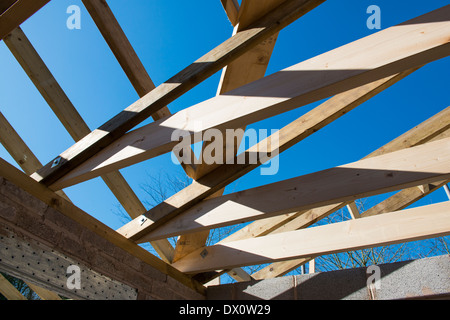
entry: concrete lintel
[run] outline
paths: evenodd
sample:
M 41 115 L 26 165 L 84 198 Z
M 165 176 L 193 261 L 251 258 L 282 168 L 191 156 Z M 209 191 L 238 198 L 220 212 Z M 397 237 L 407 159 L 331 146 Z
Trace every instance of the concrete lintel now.
M 57 292 L 65 296 L 77 299 L 116 299 L 199 300 L 205 299 L 203 295 L 184 282 L 179 281 L 180 276 L 168 266 L 164 269 L 165 264 L 138 246 L 119 237 L 110 229 L 53 193 L 51 199 L 45 202 L 7 179 L 0 176 L 0 269 L 18 278 Z M 82 272 L 81 282 L 82 288 L 76 292 L 67 290 L 67 269 L 69 265 L 78 265 Z M 56 209 L 51 205 L 53 200 L 61 202 L 60 206 L 66 213 Z M 87 227 L 89 222 L 95 223 Z

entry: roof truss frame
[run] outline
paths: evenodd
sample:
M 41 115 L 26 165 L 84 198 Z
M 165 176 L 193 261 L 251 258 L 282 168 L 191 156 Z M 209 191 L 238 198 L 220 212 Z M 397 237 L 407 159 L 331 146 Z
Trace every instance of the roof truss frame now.
M 261 70 L 248 79 L 251 84 L 239 83 L 239 72 L 226 81 L 228 69 L 240 60 L 251 64 L 252 54 L 266 44 L 269 58 L 274 42 L 260 44 L 270 37 L 274 40 L 281 29 L 324 2 L 324 0 L 272 0 L 276 5 L 264 15 L 246 19 L 245 9 L 249 17 L 257 11 L 248 7 L 250 1 L 244 1 L 241 7 L 234 1 L 221 1 L 236 32 L 230 39 L 160 86 L 156 87 L 140 61 L 107 4 L 97 0 L 82 0 L 141 99 L 101 127 L 91 132 L 87 125 L 81 133 L 74 133 L 69 122 L 64 125 L 78 143 L 57 157 L 59 164 L 55 166 L 53 161 L 43 167 L 4 118 L 0 118 L 10 133 L 2 133 L 2 142 L 12 154 L 26 151 L 32 162 L 20 163 L 20 156 L 16 157 L 25 172 L 36 180 L 23 176 L 3 160 L 2 176 L 47 204 L 78 221 L 85 228 L 92 230 L 85 222 L 89 220 L 98 226 L 96 222 L 71 204 L 61 190 L 69 185 L 62 180 L 102 153 L 97 152 L 116 141 L 141 134 L 158 136 L 161 130 L 158 126 L 176 118 L 167 108 L 168 104 L 225 66 L 217 97 L 205 102 L 220 106 L 220 98 L 232 96 L 251 96 L 251 91 L 263 88 L 278 76 L 263 77 L 268 60 Z M 250 233 L 251 225 L 218 244 L 204 248 L 207 233 L 187 234 L 193 230 L 182 228 L 178 233 L 182 240 L 195 240 L 189 249 L 177 244 L 177 256 L 174 260 L 174 248 L 168 245 L 165 234 L 153 246 L 164 248 L 157 252 L 166 262 L 159 262 L 143 253 L 146 262 L 201 294 L 205 288 L 185 273 L 198 274 L 222 269 L 226 270 L 252 263 L 273 262 L 271 266 L 251 275 L 254 280 L 279 276 L 325 252 L 338 252 L 344 250 L 427 237 L 450 234 L 450 226 L 444 225 L 448 219 L 448 203 L 407 210 L 404 216 L 396 212 L 447 183 L 450 178 L 450 172 L 442 172 L 441 166 L 424 178 L 424 172 L 418 172 L 417 176 L 394 187 L 403 190 L 367 211 L 355 215 L 353 220 L 325 227 L 333 230 L 346 229 L 348 224 L 365 232 L 372 230 L 367 225 L 369 220 L 387 228 L 398 220 L 406 225 L 414 224 L 415 234 L 401 233 L 367 242 L 357 239 L 347 245 L 321 251 L 303 251 L 275 258 L 267 254 L 265 259 L 252 259 L 229 263 L 222 259 L 226 250 L 238 244 L 248 249 L 237 250 L 252 252 L 247 245 L 259 252 L 263 249 L 272 250 L 263 243 L 296 235 L 317 234 L 317 239 L 321 239 L 318 227 L 306 230 L 311 221 L 298 224 L 299 213 L 302 219 L 315 210 L 322 211 L 313 219 L 319 219 L 346 205 L 354 205 L 353 199 L 362 196 L 360 185 L 339 204 L 334 204 L 327 193 L 324 199 L 281 221 L 264 220 L 268 231 L 257 234 Z M 359 66 L 365 70 L 343 73 L 332 83 L 305 93 L 305 104 L 326 97 L 335 96 L 317 108 L 316 112 L 338 102 L 342 103 L 330 115 L 285 140 L 282 151 L 326 125 L 424 65 L 450 55 L 448 16 L 450 9 L 448 5 L 440 9 L 402 24 L 402 29 L 410 28 L 415 35 L 408 38 L 408 32 L 401 33 L 394 27 L 378 33 L 369 40 L 363 39 L 347 46 L 352 49 L 363 48 L 365 41 L 380 40 L 404 41 L 404 47 L 395 48 L 390 55 L 378 55 L 379 64 L 365 65 L 363 60 L 353 57 L 350 65 L 337 63 L 335 67 Z M 166 227 L 192 211 L 234 195 L 220 196 L 226 185 L 256 167 L 247 165 L 239 167 L 226 165 L 215 167 L 182 165 L 187 175 L 194 179 L 193 184 L 146 213 L 139 199 L 128 204 L 133 221 L 116 232 L 100 228 L 112 243 L 141 257 L 142 252 L 131 244 L 148 239 L 152 232 L 161 232 Z M 365 158 L 360 162 L 384 165 L 397 155 L 403 155 L 398 171 L 405 167 L 405 159 L 412 155 L 418 158 L 423 152 L 439 156 L 439 160 L 445 162 L 450 130 L 444 116 L 444 121 L 435 120 L 449 111 L 449 107 L 439 114 Z M 29 54 L 15 49 L 12 39 L 15 33 L 22 32 L 19 25 L 50 1 L 18 0 L 2 9 L 0 20 L 5 22 L 0 30 L 0 34 L 32 79 Z M 51 94 L 65 94 L 53 79 L 59 91 L 47 92 L 38 78 L 35 83 L 56 113 L 69 111 L 76 115 L 76 108 L 51 102 Z M 244 126 L 259 119 L 254 110 L 234 123 L 232 119 L 210 126 L 220 128 Z M 421 230 L 409 216 L 424 219 L 426 212 L 437 212 Z M 407 48 L 420 31 L 429 40 L 419 48 Z M 124 134 L 149 116 L 153 117 L 155 122 L 141 129 Z M 326 62 L 325 54 L 300 64 L 307 71 L 310 64 Z M 118 181 L 115 177 L 105 181 L 115 194 L 124 188 L 112 186 Z M 241 268 L 234 271 L 238 280 L 250 279 Z M 97 174 L 111 175 L 121 166 L 112 166 Z M 135 222 L 145 214 L 148 220 L 136 230 Z M 261 113 L 265 118 L 287 110 L 285 106 L 275 112 Z M 147 155 L 126 163 L 128 165 L 148 159 Z M 46 69 L 36 52 L 33 59 Z M 165 143 L 162 150 L 169 151 L 171 146 Z M 383 186 L 378 191 L 385 191 L 393 186 Z M 339 55 L 338 48 L 327 54 Z M 297 71 L 295 65 L 285 71 Z M 128 238 L 126 244 L 121 237 L 121 233 Z M 114 157 L 119 151 L 112 149 L 111 153 Z M 282 87 L 275 95 L 284 94 Z M 164 151 L 156 150 L 154 157 Z M 415 29 L 410 26 L 416 24 L 421 26 Z M 128 186 L 122 176 L 122 185 Z M 28 52 L 34 51 L 30 43 Z M 412 50 L 406 53 L 400 48 Z M 333 247 L 331 242 L 323 246 Z M 432 219 L 439 220 L 435 225 Z M 219 208 L 215 203 L 213 210 Z M 82 182 L 75 179 L 72 183 Z

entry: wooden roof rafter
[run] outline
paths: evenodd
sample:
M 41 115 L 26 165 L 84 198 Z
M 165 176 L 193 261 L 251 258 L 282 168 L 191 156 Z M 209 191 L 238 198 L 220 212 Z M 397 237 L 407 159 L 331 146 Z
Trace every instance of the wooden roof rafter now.
M 215 245 L 200 249 L 173 264 L 174 267 L 185 273 L 196 273 L 216 270 L 222 268 L 231 268 L 244 265 L 253 265 L 293 258 L 307 257 L 318 254 L 323 255 L 361 249 L 381 245 L 393 244 L 433 237 L 438 237 L 450 234 L 450 204 L 445 202 L 437 204 L 405 210 L 400 213 L 394 212 L 363 219 L 351 220 L 323 226 L 278 234 Z M 295 246 L 286 246 L 286 243 L 295 243 Z
M 11 284 L 4 276 L 0 274 L 0 292 L 6 299 L 11 300 L 26 300 L 26 298 L 18 291 L 16 287 Z
M 381 155 L 422 144 L 431 141 L 439 140 L 447 136 L 442 134 L 450 135 L 450 106 L 439 113 L 382 147 L 371 153 L 363 159 Z M 299 212 L 285 217 L 281 216 L 253 223 L 229 236 L 226 241 L 236 240 L 246 238 L 250 236 L 256 237 L 271 233 L 278 229 L 286 228 L 289 223 L 293 223 L 296 218 L 301 215 L 304 220 L 306 216 L 315 217 L 306 224 L 302 222 L 296 227 L 306 227 L 315 222 L 325 215 L 318 212 L 305 213 L 307 212 Z M 405 200 L 400 206 L 398 200 L 395 207 L 383 205 L 385 211 L 388 206 L 387 212 L 400 210 L 419 199 L 417 196 L 422 196 L 436 188 L 429 188 L 422 190 L 414 186 L 412 190 L 417 190 L 421 193 L 414 192 L 410 195 L 404 194 L 400 197 L 394 195 L 389 199 L 399 198 Z M 334 208 L 331 206 L 325 210 L 322 208 L 316 208 L 324 212 L 332 210 L 336 211 L 346 204 L 336 204 Z M 362 216 L 367 216 L 374 208 L 362 213 Z M 399 193 L 405 193 L 408 188 Z M 377 209 L 378 213 L 383 212 Z M 385 202 L 391 201 L 387 199 Z

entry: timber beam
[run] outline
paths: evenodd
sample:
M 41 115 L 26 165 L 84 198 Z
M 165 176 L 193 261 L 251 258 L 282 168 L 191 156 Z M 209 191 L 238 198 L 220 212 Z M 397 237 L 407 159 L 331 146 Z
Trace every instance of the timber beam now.
M 8 0 L 1 3 L 0 8 L 1 8 L 0 15 L 0 40 L 7 36 L 11 32 L 18 27 L 29 18 L 47 4 L 51 0 L 22 0 L 12 1 Z
M 120 233 L 129 238 L 139 242 L 157 239 L 180 234 L 227 226 L 234 224 L 252 221 L 303 210 L 307 210 L 322 206 L 333 205 L 340 202 L 350 201 L 364 197 L 402 189 L 418 185 L 450 179 L 450 137 L 441 140 L 367 159 L 279 182 L 207 200 L 188 210 L 162 225 L 154 229 L 151 220 L 142 226 L 132 222 L 119 229 Z
M 305 229 L 232 242 L 201 248 L 173 264 L 176 268 L 185 273 L 197 273 L 249 265 L 253 265 L 296 258 L 308 258 L 313 256 L 329 254 L 374 247 L 449 235 L 450 231 L 450 201 L 436 204 L 370 217 Z

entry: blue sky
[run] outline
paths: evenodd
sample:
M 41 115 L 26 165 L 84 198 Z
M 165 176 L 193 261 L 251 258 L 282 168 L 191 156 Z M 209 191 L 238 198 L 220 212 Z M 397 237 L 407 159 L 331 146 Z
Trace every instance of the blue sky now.
M 447 107 L 449 86 L 448 75 L 450 60 L 446 58 L 428 65 L 282 154 L 280 158 L 280 172 L 275 176 L 261 176 L 258 169 L 228 186 L 227 192 L 241 190 L 356 161 Z M 138 97 L 80 0 L 54 0 L 21 26 L 24 31 L 63 89 L 91 129 L 95 129 L 139 98 Z M 155 84 L 160 84 L 230 37 L 233 30 L 218 0 L 185 1 L 150 0 L 108 0 L 109 4 Z M 375 32 L 366 28 L 367 6 L 374 4 L 381 8 L 381 27 L 384 29 L 446 5 L 447 1 L 329 0 L 282 31 L 277 42 L 266 74 L 270 74 Z M 19 133 L 41 162 L 45 164 L 72 145 L 73 141 L 54 115 L 5 45 L 0 41 L 0 110 Z M 95 179 L 66 190 L 73 203 L 116 230 L 124 222 L 116 215 L 118 202 L 100 179 Z M 165 172 L 171 175 L 183 175 L 181 168 L 172 164 L 169 154 L 120 170 L 141 199 L 147 198 L 141 187 L 148 180 L 147 176 Z M 216 95 L 220 73 L 218 73 L 168 106 L 173 113 Z M 255 124 L 251 128 L 278 129 L 314 107 L 316 103 Z M 68 30 L 66 8 L 71 5 L 81 6 L 81 30 Z M 445 193 L 441 189 L 417 204 L 423 204 L 445 200 Z M 15 163 L 0 145 L 0 156 L 11 163 Z

